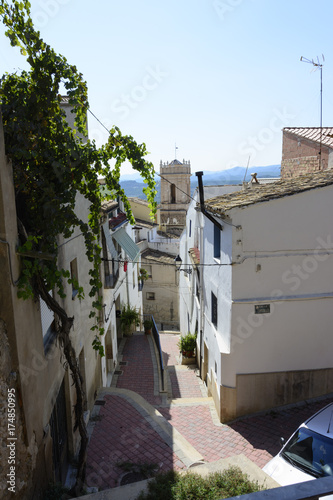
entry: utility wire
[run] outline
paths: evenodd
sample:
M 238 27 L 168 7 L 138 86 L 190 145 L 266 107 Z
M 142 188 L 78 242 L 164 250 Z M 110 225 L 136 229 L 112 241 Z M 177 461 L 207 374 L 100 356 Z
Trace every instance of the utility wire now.
M 110 132 L 108 128 L 100 121 L 92 111 L 88 108 L 88 110 L 92 115 L 103 127 L 110 135 Z M 190 198 L 197 203 L 199 202 L 189 194 L 182 190 L 176 185 L 175 184 L 175 188 Z M 155 172 L 155 174 L 167 182 L 174 185 L 171 181 L 167 179 L 163 176 L 157 172 Z M 238 227 L 230 222 L 229 222 L 224 219 L 222 219 L 225 224 L 230 225 L 234 227 Z
M 91 114 L 102 126 L 108 133 L 110 136 L 110 131 L 98 118 L 90 109 L 89 107 L 88 110 Z
M 201 263 L 203 264 L 195 264 L 195 265 L 191 263 L 182 263 L 182 266 L 199 267 L 214 267 L 227 266 L 231 266 L 232 264 L 233 263 L 225 264 L 221 263 L 207 264 Z M 170 263 L 154 262 L 148 262 L 142 263 L 141 261 L 141 267 L 145 268 L 144 267 L 144 265 L 166 266 L 170 266 L 175 267 L 175 264 Z M 101 258 L 102 261 L 115 262 L 121 263 L 128 262 L 130 262 L 128 260 L 118 259 L 113 259 Z M 136 261 L 131 263 L 136 264 Z

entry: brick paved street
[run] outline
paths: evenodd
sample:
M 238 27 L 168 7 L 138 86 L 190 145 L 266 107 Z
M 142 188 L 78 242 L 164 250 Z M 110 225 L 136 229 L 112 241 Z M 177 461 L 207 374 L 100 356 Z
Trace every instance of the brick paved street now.
M 92 439 L 89 444 L 87 466 L 87 484 L 97 486 L 102 490 L 118 486 L 120 477 L 124 474 L 124 470 L 120 467 L 121 463 L 128 462 L 137 464 L 145 462 L 158 464 L 159 470 L 179 469 L 184 467 L 175 454 L 170 452 L 170 448 L 153 428 L 141 416 L 133 406 L 121 397 L 113 395 L 105 396 L 106 403 L 99 413 L 100 419 L 94 430 Z
M 125 471 L 118 465 L 122 462 L 137 464 L 157 463 L 160 470 L 186 468 L 200 456 L 206 463 L 240 454 L 244 454 L 261 468 L 279 451 L 279 440 L 281 436 L 288 438 L 300 423 L 331 401 L 329 398 L 276 411 L 269 412 L 240 419 L 227 425 L 219 424 L 212 399 L 207 397 L 204 386 L 194 366 L 185 367 L 179 364 L 179 354 L 177 344 L 179 336 L 175 334 L 160 334 L 164 363 L 169 379 L 169 397 L 158 393 L 158 374 L 153 356 L 152 337 L 141 334 L 137 334 L 122 342 L 121 357 L 122 365 L 116 368 L 121 370 L 123 374 L 113 377 L 111 389 L 105 389 L 102 396 L 106 405 L 95 408 L 89 429 L 92 433 L 88 449 L 87 474 L 87 483 L 91 486 L 97 486 L 102 489 L 118 486 Z M 180 444 L 174 447 L 173 442 L 176 438 L 172 428 L 180 433 Z M 163 426 L 160 420 L 164 417 L 168 427 Z

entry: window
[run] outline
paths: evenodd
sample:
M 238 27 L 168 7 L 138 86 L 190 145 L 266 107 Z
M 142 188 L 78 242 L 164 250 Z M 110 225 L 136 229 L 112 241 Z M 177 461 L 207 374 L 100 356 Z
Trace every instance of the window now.
M 214 258 L 219 259 L 220 259 L 221 245 L 221 232 L 219 228 L 214 224 Z
M 192 228 L 192 220 L 188 221 L 190 222 L 189 227 L 189 237 L 191 237 L 191 234 L 192 230 L 191 232 Z
M 78 286 L 78 273 L 77 264 L 77 260 L 75 257 L 70 263 L 70 271 L 72 283 L 72 299 L 74 299 L 78 293 L 79 289 L 78 291 L 79 284 Z
M 54 338 L 55 333 L 54 316 L 54 311 L 50 310 L 44 301 L 40 297 L 40 310 L 42 329 L 43 338 L 45 354 L 48 351 L 51 345 Z M 53 298 L 53 293 L 51 290 L 50 294 Z
M 211 321 L 215 327 L 216 328 L 217 328 L 218 316 L 217 302 L 217 298 L 213 292 L 211 294 Z
M 147 292 L 146 295 L 146 299 L 149 300 L 155 300 L 155 293 L 153 292 Z
M 173 204 L 176 203 L 176 188 L 175 184 L 171 184 L 170 189 L 171 201 L 169 201 Z

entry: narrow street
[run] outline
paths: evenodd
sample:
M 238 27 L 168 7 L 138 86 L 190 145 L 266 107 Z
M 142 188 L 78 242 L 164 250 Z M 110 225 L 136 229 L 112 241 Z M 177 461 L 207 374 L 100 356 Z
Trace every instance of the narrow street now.
M 279 451 L 279 437 L 288 438 L 301 422 L 330 402 L 331 398 L 322 399 L 240 419 L 227 425 L 219 423 L 212 398 L 208 397 L 204 386 L 195 367 L 178 365 L 178 335 L 167 333 L 160 335 L 165 367 L 168 373 L 168 395 L 158 393 L 158 373 L 154 353 L 153 340 L 151 336 L 138 333 L 121 341 L 119 363 L 110 388 L 103 388 L 100 392 L 89 423 L 90 440 L 88 449 L 87 484 L 102 490 L 119 486 L 127 473 L 132 473 L 132 479 L 142 480 L 142 472 L 154 464 L 158 470 L 184 469 L 198 462 L 211 462 L 242 453 L 261 468 Z

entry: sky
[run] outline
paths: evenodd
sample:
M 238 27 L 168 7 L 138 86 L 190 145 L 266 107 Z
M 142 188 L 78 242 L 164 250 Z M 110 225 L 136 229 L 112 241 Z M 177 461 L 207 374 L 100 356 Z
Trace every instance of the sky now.
M 302 57 L 322 63 L 322 126 L 333 126 L 333 97 L 331 93 L 333 74 L 332 26 L 333 0 L 173 0 L 94 0 L 31 0 L 32 18 L 43 39 L 78 68 L 87 82 L 90 109 L 107 128 L 117 124 L 123 134 L 131 134 L 138 143 L 144 142 L 149 152 L 148 158 L 159 172 L 160 161 L 169 162 L 174 159 L 190 161 L 192 172 L 203 170 L 217 171 L 238 166 L 262 166 L 281 163 L 283 127 L 320 127 L 320 89 L 321 71 L 312 64 L 300 61 Z M 25 60 L 4 35 L 4 27 L 0 24 L 0 74 L 28 68 Z M 107 132 L 89 113 L 89 137 L 99 145 L 107 141 Z M 130 166 L 124 166 L 123 174 L 131 172 Z

